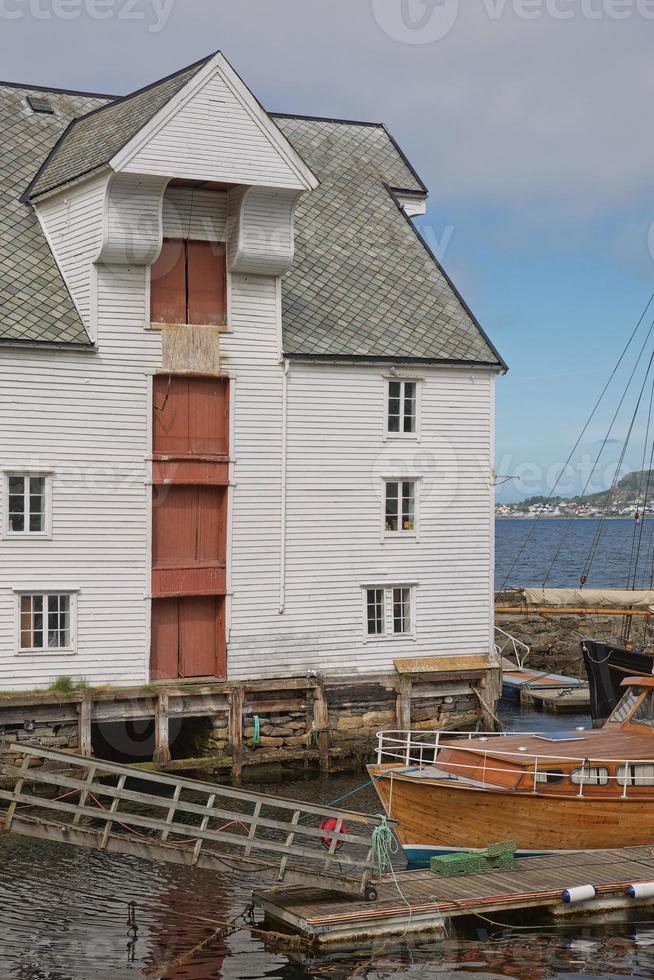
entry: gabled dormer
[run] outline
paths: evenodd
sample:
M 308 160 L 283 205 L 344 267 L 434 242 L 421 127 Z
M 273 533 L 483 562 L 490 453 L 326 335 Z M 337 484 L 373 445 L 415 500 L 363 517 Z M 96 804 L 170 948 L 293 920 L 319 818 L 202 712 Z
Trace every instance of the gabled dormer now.
M 278 276 L 290 269 L 294 250 L 294 211 L 299 198 L 319 185 L 315 176 L 220 52 L 166 79 L 75 120 L 62 135 L 22 198 L 34 207 L 83 322 L 93 340 L 97 333 L 94 305 L 96 272 L 99 265 L 151 267 L 172 251 L 163 238 L 179 242 L 214 242 L 212 251 L 230 272 Z M 183 260 L 177 255 L 177 272 L 188 277 L 203 259 L 201 246 L 184 246 Z M 169 232 L 178 225 L 181 233 Z

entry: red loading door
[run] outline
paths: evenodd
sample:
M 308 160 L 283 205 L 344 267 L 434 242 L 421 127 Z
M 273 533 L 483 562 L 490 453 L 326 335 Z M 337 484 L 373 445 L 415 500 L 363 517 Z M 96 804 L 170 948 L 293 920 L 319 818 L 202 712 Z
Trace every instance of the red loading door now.
M 224 597 L 188 597 L 174 599 L 154 599 L 152 605 L 152 639 L 151 676 L 153 680 L 195 677 L 226 677 L 226 657 L 224 633 Z
M 210 325 L 225 325 L 227 321 L 226 286 L 226 250 L 223 244 L 206 241 L 189 240 L 187 244 L 187 273 L 188 293 L 187 324 Z
M 182 376 L 158 375 L 154 380 L 153 453 L 162 455 L 219 456 L 228 454 L 229 442 L 229 392 L 227 380 L 208 378 L 191 378 Z

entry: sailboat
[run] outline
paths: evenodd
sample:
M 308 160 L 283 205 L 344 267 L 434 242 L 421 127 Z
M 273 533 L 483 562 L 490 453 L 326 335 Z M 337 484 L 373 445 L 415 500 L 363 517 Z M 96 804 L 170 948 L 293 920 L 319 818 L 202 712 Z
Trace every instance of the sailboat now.
M 499 613 L 509 612 L 543 616 L 594 615 L 623 617 L 621 636 L 629 636 L 631 619 L 642 616 L 647 622 L 654 614 L 654 590 L 524 588 L 510 591 L 512 606 L 498 606 Z M 648 677 L 654 675 L 654 648 L 648 646 L 640 648 L 610 640 L 602 640 L 589 636 L 583 636 L 580 641 L 582 655 L 589 683 L 591 714 L 594 726 L 599 727 L 608 719 L 622 695 L 621 684 L 626 677 Z

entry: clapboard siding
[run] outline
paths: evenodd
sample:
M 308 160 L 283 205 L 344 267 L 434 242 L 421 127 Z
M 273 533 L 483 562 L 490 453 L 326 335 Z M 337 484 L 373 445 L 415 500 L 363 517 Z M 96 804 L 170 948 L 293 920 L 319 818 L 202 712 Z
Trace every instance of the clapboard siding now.
M 278 382 L 253 393 L 247 411 L 267 412 L 267 437 L 261 427 L 246 434 L 242 404 L 236 399 L 237 458 L 234 510 L 234 593 L 228 668 L 232 677 L 281 675 L 315 669 L 328 673 L 391 670 L 394 657 L 489 652 L 491 635 L 492 499 L 491 425 L 493 376 L 489 373 L 437 369 L 421 370 L 421 441 L 384 440 L 385 381 L 383 368 L 322 366 L 293 363 L 289 373 L 286 558 L 286 594 L 284 614 L 279 614 L 280 469 L 276 455 L 280 440 L 271 438 L 273 411 L 280 412 L 281 367 L 276 369 Z M 403 583 L 416 581 L 416 639 L 365 639 L 363 630 L 362 585 Z M 419 539 L 382 539 L 383 477 L 419 475 Z M 262 466 L 252 469 L 245 461 L 243 446 L 262 455 Z
M 3 538 L 0 543 L 0 688 L 24 690 L 46 685 L 61 675 L 87 678 L 91 683 L 124 685 L 148 681 L 149 637 L 148 453 L 149 373 L 160 360 L 160 335 L 144 330 L 145 302 L 145 270 L 101 266 L 98 277 L 98 352 L 81 353 L 5 349 L 0 365 L 0 468 L 40 468 L 53 472 L 53 521 L 51 541 Z M 16 655 L 14 589 L 23 587 L 47 589 L 78 588 L 77 654 L 52 653 Z
M 91 288 L 92 264 L 98 253 L 102 238 L 102 222 L 108 177 L 104 175 L 90 180 L 83 185 L 58 194 L 36 206 L 36 211 L 52 250 L 60 266 L 62 274 L 87 331 L 91 332 Z
M 169 186 L 165 193 L 163 201 L 163 233 L 165 238 L 194 239 L 208 241 L 225 242 L 227 237 L 227 194 L 223 191 L 212 191 L 176 186 Z
M 225 80 L 220 71 L 216 71 L 147 141 L 121 168 L 126 172 L 191 179 L 298 188 L 304 186 L 295 170 Z

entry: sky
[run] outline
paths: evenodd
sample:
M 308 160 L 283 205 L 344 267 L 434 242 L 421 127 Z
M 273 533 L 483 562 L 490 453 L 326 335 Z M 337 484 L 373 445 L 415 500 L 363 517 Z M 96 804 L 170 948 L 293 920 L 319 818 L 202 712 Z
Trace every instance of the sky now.
M 497 471 L 503 478 L 498 499 L 514 499 L 550 490 L 630 333 L 654 290 L 654 127 L 650 124 L 654 87 L 654 0 L 0 0 L 0 77 L 6 80 L 122 95 L 220 48 L 268 110 L 386 122 L 430 189 L 429 210 L 419 226 L 511 369 L 497 384 Z M 589 426 L 559 487 L 569 494 L 581 490 L 612 413 L 610 395 Z M 611 479 L 629 416 L 628 399 L 589 487 L 597 490 Z M 642 454 L 642 426 L 638 425 L 623 468 L 639 468 Z

